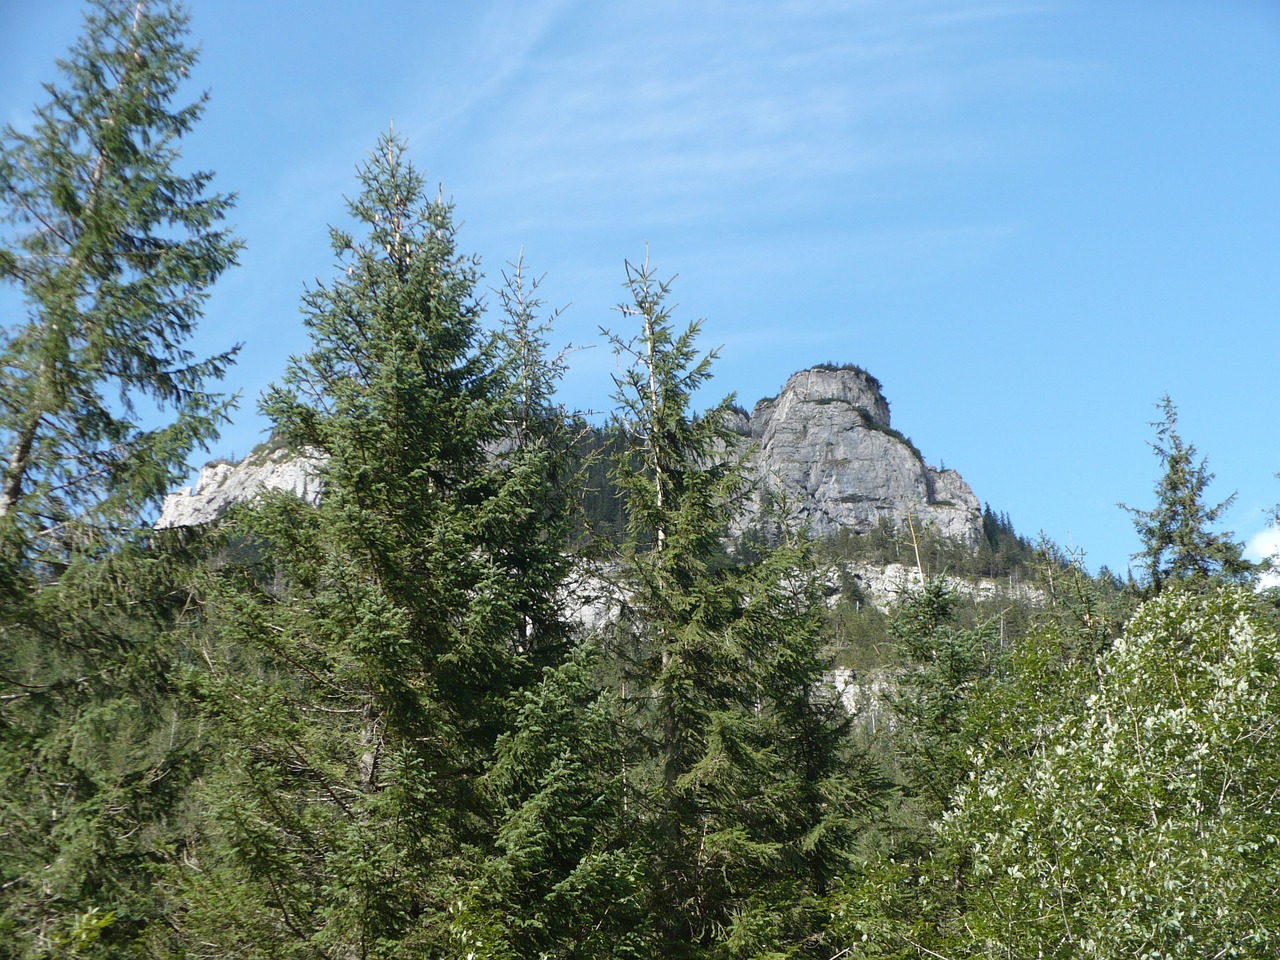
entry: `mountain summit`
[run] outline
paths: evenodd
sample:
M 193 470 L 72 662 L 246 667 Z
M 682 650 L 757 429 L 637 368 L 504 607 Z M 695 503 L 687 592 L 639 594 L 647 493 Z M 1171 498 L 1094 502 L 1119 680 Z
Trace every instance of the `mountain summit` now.
M 755 444 L 750 459 L 754 479 L 742 528 L 748 528 L 770 501 L 784 503 L 794 519 L 809 527 L 815 536 L 825 536 L 842 529 L 864 533 L 885 521 L 903 527 L 910 517 L 917 527 L 932 526 L 943 536 L 975 547 L 981 534 L 981 508 L 972 490 L 957 472 L 929 467 L 911 441 L 891 426 L 889 407 L 878 380 L 860 367 L 821 365 L 793 374 L 776 397 L 759 400 L 750 416 L 743 415 L 734 428 Z
M 822 365 L 792 374 L 777 396 L 760 400 L 750 414 L 740 410 L 730 427 L 752 445 L 748 460 L 752 485 L 735 533 L 750 529 L 770 504 L 784 503 L 792 518 L 820 537 L 845 529 L 863 533 L 886 521 L 904 527 L 910 519 L 919 528 L 931 526 L 943 536 L 976 547 L 981 531 L 980 502 L 955 470 L 939 470 L 928 465 L 912 443 L 891 426 L 889 406 L 875 377 L 859 367 Z M 324 462 L 313 450 L 300 454 L 275 449 L 251 455 L 238 464 L 218 463 L 206 466 L 194 488 L 185 488 L 167 497 L 157 527 L 190 526 L 212 522 L 234 502 L 245 501 L 264 489 L 285 489 L 315 503 L 321 494 Z

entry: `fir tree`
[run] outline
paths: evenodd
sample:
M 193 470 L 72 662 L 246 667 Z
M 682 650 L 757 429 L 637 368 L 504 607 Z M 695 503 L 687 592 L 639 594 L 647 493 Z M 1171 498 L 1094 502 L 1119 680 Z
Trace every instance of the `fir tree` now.
M 898 744 L 909 790 L 930 820 L 944 812 L 951 794 L 968 769 L 966 750 L 971 734 L 965 723 L 973 682 L 989 668 L 989 656 L 997 640 L 988 624 L 969 629 L 956 623 L 955 608 L 958 597 L 943 578 L 928 579 L 919 590 L 904 595 L 894 608 L 888 631 L 902 648 L 907 664 L 892 696 L 892 704 L 902 723 Z
M 179 142 L 201 115 L 205 98 L 172 106 L 197 56 L 185 41 L 187 17 L 172 4 L 103 2 L 94 3 L 83 28 L 29 134 L 6 127 L 0 147 L 0 216 L 11 228 L 0 241 L 0 277 L 20 292 L 24 311 L 0 337 L 0 772 L 0 942 L 9 956 L 120 955 L 136 947 L 167 909 L 153 881 L 163 865 L 182 853 L 182 829 L 176 811 L 203 755 L 201 741 L 171 683 L 179 650 L 173 628 L 190 599 L 180 537 L 151 537 L 146 513 L 186 470 L 189 454 L 214 436 L 228 404 L 208 388 L 231 360 L 231 353 L 198 360 L 186 346 L 213 280 L 234 261 L 239 244 L 219 225 L 232 200 L 209 191 L 212 174 L 179 172 Z
M 541 639 L 528 647 L 532 659 L 544 665 L 541 679 L 516 699 L 518 711 L 499 741 L 494 762 L 480 784 L 494 811 L 493 846 L 481 866 L 461 889 L 452 910 L 450 932 L 460 952 L 479 958 L 519 957 L 648 957 L 641 870 L 628 836 L 638 823 L 623 803 L 623 753 L 615 700 L 597 687 L 598 637 L 570 638 L 557 606 L 546 609 L 551 621 L 526 618 L 530 634 Z M 550 357 L 546 336 L 556 315 L 542 320 L 536 282 L 527 280 L 522 257 L 513 264 L 498 292 L 504 314 L 498 335 L 504 379 L 511 391 L 506 438 L 496 462 L 503 463 L 509 454 L 543 460 L 549 472 L 542 499 L 528 499 L 524 535 L 510 555 L 563 575 L 572 504 L 566 491 L 583 486 L 585 467 L 575 461 L 584 433 L 551 400 L 563 368 L 563 354 Z M 574 645 L 567 659 L 555 638 Z
M 511 729 L 499 741 L 496 761 L 484 780 L 499 812 L 495 846 L 457 904 L 451 928 L 460 953 L 482 960 L 504 957 L 573 958 L 652 957 L 651 919 L 647 915 L 643 863 L 633 839 L 644 823 L 624 797 L 625 742 L 620 738 L 616 700 L 597 686 L 598 647 L 588 639 L 561 667 L 546 669 L 541 682 L 523 696 Z
M 206 701 L 232 745 L 228 768 L 209 796 L 215 815 L 208 869 L 193 881 L 184 937 L 219 943 L 226 953 L 299 951 L 308 955 L 377 957 L 445 949 L 455 894 L 492 846 L 493 809 L 482 783 L 500 735 L 510 728 L 513 697 L 537 678 L 537 664 L 557 656 L 563 640 L 551 600 L 562 566 L 548 477 L 555 477 L 554 446 L 541 442 L 532 420 L 513 438 L 516 405 L 497 354 L 480 331 L 476 265 L 456 250 L 450 204 L 424 197 L 424 185 L 396 136 L 385 136 L 360 172 L 361 191 L 348 207 L 361 233 L 331 232 L 340 274 L 306 294 L 304 302 L 313 344 L 262 402 L 279 435 L 297 448 L 313 448 L 328 458 L 319 508 L 282 496 L 244 513 L 235 528 L 251 547 L 244 562 L 222 570 L 212 620 Z
M 1158 439 L 1151 443 L 1164 471 L 1155 488 L 1156 504 L 1150 511 L 1120 505 L 1130 513 L 1144 548 L 1133 556 L 1145 571 L 1150 593 L 1154 596 L 1173 583 L 1197 587 L 1212 581 L 1241 582 L 1251 577 L 1254 566 L 1242 557 L 1243 547 L 1234 540 L 1231 533 L 1214 531 L 1213 527 L 1233 502 L 1234 495 L 1215 505 L 1206 504 L 1204 498 L 1213 474 L 1208 471 L 1206 459 L 1196 459 L 1196 446 L 1183 440 L 1177 429 L 1177 408 L 1166 395 L 1158 405 L 1163 415 L 1154 425 Z
M 94 536 L 97 527 L 132 523 L 185 473 L 190 452 L 213 437 L 228 404 L 207 390 L 206 382 L 222 375 L 231 353 L 199 360 L 182 344 L 191 337 L 210 284 L 234 261 L 239 244 L 218 224 L 231 207 L 231 197 L 207 193 L 213 174 L 178 172 L 179 142 L 201 115 L 205 98 L 175 109 L 171 104 L 197 56 L 184 42 L 187 17 L 172 5 L 100 1 L 86 19 L 85 33 L 61 66 L 66 83 L 46 86 L 51 102 L 37 108 L 35 128 L 27 135 L 6 126 L 0 158 L 0 200 L 3 218 L 17 227 L 0 248 L 0 276 L 18 285 L 26 305 L 26 319 L 5 332 L 0 348 L 0 441 L 3 452 L 0 513 L 7 550 L 44 551 Z M 144 427 L 140 421 L 150 405 L 172 411 L 171 422 Z
M 493 459 L 513 477 L 520 476 L 521 497 L 510 502 L 508 563 L 526 587 L 518 596 L 522 647 L 536 667 L 558 664 L 567 654 L 570 643 L 555 595 L 568 567 L 566 549 L 577 507 L 573 493 L 583 485 L 583 470 L 576 450 L 582 431 L 555 401 L 555 391 L 566 369 L 566 350 L 551 356 L 548 337 L 560 311 L 541 316 L 544 303 L 537 293 L 541 280 L 527 278 L 522 252 L 497 290 L 502 309 L 501 324 L 496 336 L 497 374 L 503 391 L 501 436 Z
M 653 922 L 653 953 L 668 957 L 779 955 L 799 949 L 821 954 L 822 895 L 847 862 L 850 836 L 868 796 L 847 748 L 847 719 L 839 702 L 819 690 L 822 666 L 817 656 L 818 607 L 811 552 L 803 542 L 764 555 L 754 563 L 737 562 L 725 554 L 723 539 L 745 480 L 734 437 L 723 425 L 732 397 L 696 416 L 690 408 L 695 391 L 709 380 L 713 354 L 698 353 L 696 322 L 676 333 L 666 301 L 670 284 L 657 281 L 647 265 L 627 269 L 630 300 L 621 310 L 641 328 L 633 338 L 609 337 L 626 364 L 618 383 L 619 425 L 628 447 L 615 463 L 615 476 L 626 499 L 629 533 L 622 553 L 628 597 L 612 650 L 622 664 L 619 690 L 632 732 L 626 792 L 648 826 L 639 842 L 647 864 L 648 910 Z

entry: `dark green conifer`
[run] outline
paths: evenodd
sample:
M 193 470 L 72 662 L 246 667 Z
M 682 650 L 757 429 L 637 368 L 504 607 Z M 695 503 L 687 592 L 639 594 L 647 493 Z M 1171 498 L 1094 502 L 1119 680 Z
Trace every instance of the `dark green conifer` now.
M 652 937 L 641 861 L 633 839 L 644 823 L 639 810 L 628 809 L 624 793 L 626 744 L 621 740 L 615 699 L 597 687 L 598 648 L 589 639 L 559 668 L 546 668 L 541 682 L 523 695 L 511 729 L 499 742 L 496 761 L 484 781 L 499 811 L 495 846 L 460 899 L 452 928 L 459 952 L 483 960 L 504 957 L 575 958 L 651 957 Z
M 546 401 L 543 386 L 522 391 L 481 327 L 475 264 L 456 250 L 451 205 L 428 197 L 400 139 L 385 135 L 359 173 L 361 192 L 348 206 L 360 233 L 332 230 L 339 276 L 309 291 L 303 301 L 313 344 L 262 402 L 280 438 L 325 458 L 323 498 L 317 508 L 282 496 L 244 513 L 233 528 L 249 542 L 245 562 L 223 570 L 209 629 L 223 650 L 211 654 L 206 700 L 232 746 L 229 768 L 210 795 L 216 815 L 210 870 L 194 881 L 186 937 L 218 941 L 228 953 L 301 951 L 328 956 L 378 957 L 446 949 L 456 894 L 493 846 L 493 808 L 481 784 L 499 737 L 510 728 L 515 695 L 538 677 L 538 665 L 563 656 L 563 635 L 552 599 L 563 567 L 556 499 L 547 489 L 559 472 L 557 442 L 536 422 Z
M 7 550 L 47 552 L 95 536 L 101 528 L 132 524 L 186 473 L 189 453 L 215 436 L 228 404 L 205 385 L 223 374 L 232 353 L 198 360 L 187 347 L 211 283 L 233 262 L 240 244 L 218 225 L 233 203 L 226 195 L 207 193 L 213 174 L 178 172 L 179 144 L 203 111 L 204 96 L 183 107 L 170 106 L 197 56 L 185 43 L 186 16 L 172 5 L 99 1 L 86 18 L 85 33 L 60 66 L 65 82 L 46 86 L 51 101 L 36 108 L 36 122 L 30 134 L 5 127 L 0 157 L 0 216 L 15 227 L 0 246 L 0 278 L 18 285 L 25 305 L 25 319 L 5 329 L 0 348 L 0 513 Z M 165 415 L 154 419 L 142 420 L 153 406 Z
M 1201 588 L 1211 581 L 1242 582 L 1251 576 L 1255 566 L 1243 558 L 1243 548 L 1230 533 L 1212 529 L 1235 499 L 1234 495 L 1213 506 L 1203 500 L 1212 477 L 1205 459 L 1196 459 L 1196 446 L 1183 440 L 1177 429 L 1177 408 L 1167 395 L 1157 404 L 1163 415 L 1154 425 L 1158 439 L 1151 443 L 1164 471 L 1155 488 L 1156 504 L 1150 511 L 1120 505 L 1130 513 L 1144 548 L 1133 556 L 1144 570 L 1151 596 L 1174 584 Z
M 848 747 L 846 714 L 822 681 L 817 639 L 820 621 L 812 555 L 803 540 L 740 562 L 726 554 L 724 539 L 745 482 L 737 439 L 724 425 L 732 397 L 695 416 L 693 395 L 709 380 L 713 354 L 699 354 L 696 322 L 677 333 L 666 302 L 670 284 L 656 281 L 647 264 L 627 268 L 630 299 L 621 312 L 640 326 L 635 337 L 610 336 L 625 365 L 618 382 L 619 430 L 628 443 L 614 470 L 627 504 L 628 536 L 622 554 L 627 598 L 611 649 L 620 666 L 619 692 L 631 731 L 626 794 L 642 814 L 645 831 L 637 840 L 645 858 L 654 953 L 666 957 L 821 955 L 822 895 L 848 862 L 851 835 L 866 808 L 867 786 Z
M 229 403 L 209 390 L 231 359 L 231 352 L 199 360 L 187 346 L 213 280 L 234 262 L 239 243 L 220 225 L 232 199 L 209 191 L 212 173 L 180 173 L 180 142 L 202 113 L 204 98 L 174 106 L 197 55 L 186 43 L 187 17 L 172 3 L 93 2 L 84 27 L 28 133 L 5 127 L 0 149 L 0 281 L 15 285 L 23 307 L 0 334 L 0 943 L 3 956 L 124 956 L 166 912 L 156 872 L 183 852 L 180 800 L 199 766 L 201 741 L 172 684 L 178 650 L 173 627 L 186 609 L 188 572 L 174 537 L 151 538 L 148 513 L 186 470 L 190 453 L 214 437 Z

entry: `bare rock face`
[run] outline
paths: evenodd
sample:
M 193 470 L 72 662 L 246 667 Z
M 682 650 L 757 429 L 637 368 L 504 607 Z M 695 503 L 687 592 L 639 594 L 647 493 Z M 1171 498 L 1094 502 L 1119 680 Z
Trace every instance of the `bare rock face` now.
M 891 705 L 891 697 L 897 688 L 896 677 L 892 671 L 876 671 L 866 676 L 859 676 L 855 671 L 845 668 L 837 668 L 826 675 L 825 679 L 840 698 L 849 714 L 860 727 L 873 734 L 879 729 L 895 729 L 898 725 L 898 719 Z
M 809 527 L 813 534 L 821 537 L 843 529 L 866 532 L 886 520 L 900 527 L 910 518 L 917 527 L 931 526 L 944 536 L 976 546 L 981 533 L 981 509 L 976 496 L 956 471 L 930 468 L 912 444 L 890 426 L 890 412 L 877 380 L 861 368 L 818 367 L 793 374 L 777 397 L 759 401 L 749 419 L 749 434 L 756 446 L 749 460 L 755 480 L 739 530 L 747 529 L 770 501 L 783 504 L 793 519 Z
M 749 463 L 753 481 L 742 519 L 734 526 L 737 534 L 749 529 L 770 503 L 784 503 L 792 518 L 822 537 L 844 528 L 864 533 L 885 520 L 902 527 L 910 517 L 917 528 L 931 526 L 944 536 L 976 547 L 981 533 L 980 504 L 958 472 L 928 467 L 912 443 L 891 427 L 889 406 L 876 379 L 859 367 L 815 367 L 792 375 L 778 396 L 760 401 L 750 416 L 736 411 L 729 428 L 754 444 Z M 297 455 L 278 448 L 250 456 L 239 464 L 215 463 L 204 468 L 194 488 L 186 488 L 166 498 L 157 527 L 193 526 L 213 522 L 235 503 L 249 501 L 264 490 L 286 490 L 316 504 L 323 489 L 324 458 L 314 450 Z
M 917 567 L 899 563 L 876 565 L 865 563 L 845 563 L 838 571 L 833 571 L 828 583 L 827 606 L 834 608 L 843 598 L 840 586 L 842 575 L 851 579 L 867 602 L 886 614 L 906 596 L 919 592 L 925 585 L 924 577 Z M 940 579 L 950 592 L 977 602 L 1010 601 L 1031 606 L 1043 606 L 1047 601 L 1045 594 L 1034 586 L 1019 579 L 998 580 L 986 577 L 962 578 L 941 575 Z
M 156 527 L 161 528 L 203 525 L 216 520 L 235 504 L 251 501 L 263 491 L 280 490 L 290 492 L 313 504 L 318 503 L 323 489 L 323 469 L 327 461 L 314 450 L 305 450 L 300 454 L 281 448 L 250 456 L 239 463 L 215 462 L 203 468 L 194 487 L 185 487 L 165 498 Z

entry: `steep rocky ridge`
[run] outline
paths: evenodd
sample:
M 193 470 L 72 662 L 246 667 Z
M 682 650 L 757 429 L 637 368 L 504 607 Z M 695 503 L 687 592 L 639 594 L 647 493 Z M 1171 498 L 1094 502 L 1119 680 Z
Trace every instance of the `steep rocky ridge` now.
M 902 527 L 910 517 L 917 527 L 933 526 L 941 535 L 975 546 L 982 531 L 979 501 L 957 472 L 929 467 L 914 446 L 891 426 L 889 407 L 875 378 L 859 367 L 814 367 L 792 375 L 777 396 L 759 401 L 749 416 L 742 412 L 731 426 L 752 444 L 748 462 L 754 481 L 736 532 L 741 533 L 758 520 L 770 502 L 784 502 L 795 519 L 820 537 L 844 529 L 865 533 L 885 520 Z M 315 503 L 322 490 L 324 460 L 313 450 L 295 456 L 279 449 L 252 454 L 239 464 L 215 463 L 204 468 L 196 484 L 167 497 L 157 527 L 190 526 L 212 522 L 234 503 L 252 499 L 261 490 L 287 490 Z
M 317 451 L 311 450 L 295 453 L 283 447 L 251 454 L 239 463 L 217 461 L 204 467 L 194 487 L 185 487 L 167 497 L 155 527 L 161 528 L 203 525 L 216 520 L 234 504 L 250 501 L 264 491 L 286 490 L 313 504 L 318 502 L 323 489 L 323 471 L 326 461 Z
M 777 396 L 760 401 L 735 429 L 748 434 L 755 445 L 750 461 L 755 478 L 742 527 L 750 526 L 771 499 L 785 503 L 794 518 L 822 537 L 842 529 L 865 532 L 885 520 L 902 527 L 910 517 L 918 527 L 932 526 L 944 536 L 975 546 L 981 533 L 981 509 L 976 496 L 956 471 L 930 468 L 915 447 L 891 426 L 889 406 L 876 379 L 861 368 L 823 366 L 801 371 L 791 376 Z

